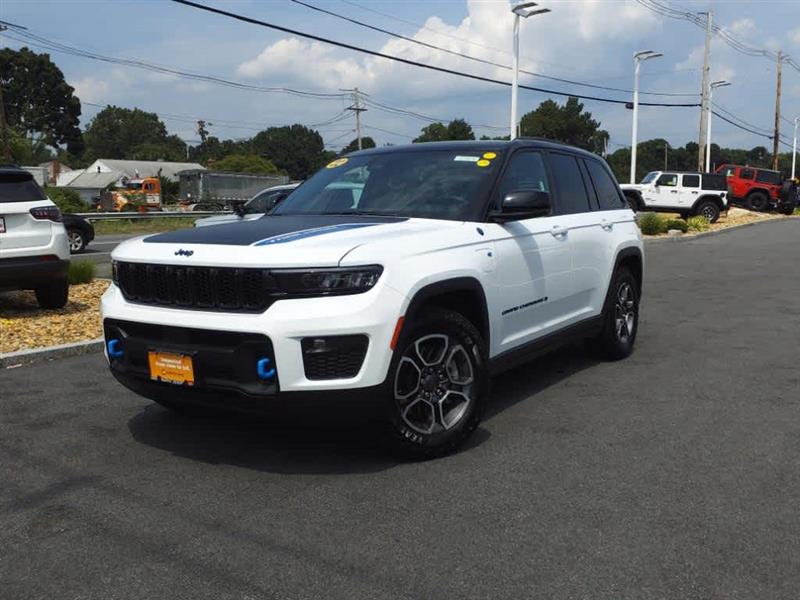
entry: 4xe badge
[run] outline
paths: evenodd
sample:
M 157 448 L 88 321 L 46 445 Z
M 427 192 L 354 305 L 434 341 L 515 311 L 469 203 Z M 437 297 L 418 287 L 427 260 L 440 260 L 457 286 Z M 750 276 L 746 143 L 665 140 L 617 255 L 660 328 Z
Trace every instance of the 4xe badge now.
M 189 257 L 193 255 L 195 251 L 191 250 L 188 250 L 180 249 L 175 252 L 175 256 L 182 256 Z

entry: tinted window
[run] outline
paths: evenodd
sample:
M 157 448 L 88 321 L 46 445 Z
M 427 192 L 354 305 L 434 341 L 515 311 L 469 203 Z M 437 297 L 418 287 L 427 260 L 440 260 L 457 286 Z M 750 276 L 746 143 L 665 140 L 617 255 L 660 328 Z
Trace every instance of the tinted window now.
M 700 188 L 700 175 L 683 175 L 683 186 L 690 188 Z
M 677 187 L 678 183 L 678 174 L 662 174 L 658 179 L 656 183 L 657 185 L 671 187 Z
M 478 220 L 485 209 L 485 199 L 502 159 L 500 152 L 469 146 L 459 150 L 435 150 L 389 151 L 339 158 L 322 169 L 277 205 L 273 214 L 354 214 L 386 215 L 455 220 Z
M 754 178 L 754 174 L 755 174 L 754 170 L 750 169 L 744 169 L 744 168 L 740 170 L 740 178 L 750 180 Z
M 522 151 L 514 153 L 503 175 L 498 194 L 500 202 L 509 192 L 523 190 L 535 190 L 549 192 L 550 188 L 542 156 L 539 152 Z
M 755 178 L 757 182 L 765 183 L 775 185 L 781 185 L 782 179 L 780 173 L 769 171 L 758 171 Z
M 626 208 L 627 204 L 620 195 L 617 185 L 603 165 L 594 160 L 586 160 L 585 164 L 589 173 L 597 198 L 600 210 L 613 210 Z
M 558 193 L 558 198 L 554 208 L 554 214 L 572 214 L 590 211 L 589 199 L 576 157 L 560 154 L 550 154 L 549 161 L 554 178 Z
M 0 203 L 5 202 L 22 202 L 42 200 L 46 198 L 42 190 L 34 180 L 31 174 L 26 172 L 19 172 L 17 173 L 0 173 Z

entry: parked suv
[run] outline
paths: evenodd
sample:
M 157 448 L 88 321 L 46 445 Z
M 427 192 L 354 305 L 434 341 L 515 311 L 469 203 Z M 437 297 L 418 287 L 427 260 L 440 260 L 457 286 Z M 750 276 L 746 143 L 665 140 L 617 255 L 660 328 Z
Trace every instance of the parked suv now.
M 61 308 L 67 303 L 68 285 L 67 274 L 70 256 L 67 234 L 61 221 L 61 213 L 54 203 L 49 200 L 28 171 L 12 166 L 0 166 L 0 291 L 33 289 L 42 308 Z
M 260 218 L 288 196 L 301 183 L 295 182 L 271 187 L 257 194 L 245 203 L 233 203 L 233 214 L 219 215 L 199 219 L 194 223 L 194 227 L 200 227 L 252 220 Z
M 694 215 L 705 216 L 711 224 L 717 221 L 721 212 L 728 210 L 727 185 L 725 178 L 717 174 L 656 171 L 647 174 L 639 184 L 623 184 L 621 187 L 631 208 L 636 211 L 649 211 L 678 212 L 684 218 Z
M 202 405 L 257 410 L 323 396 L 328 405 L 356 398 L 383 410 L 395 442 L 416 455 L 439 455 L 456 447 L 476 429 L 487 401 L 490 377 L 564 341 L 586 339 L 604 356 L 616 360 L 631 354 L 637 334 L 643 267 L 643 246 L 638 226 L 609 168 L 601 158 L 575 148 L 530 138 L 509 141 L 442 142 L 364 150 L 333 161 L 291 194 L 271 214 L 254 221 L 164 233 L 125 242 L 112 252 L 113 284 L 101 300 L 107 356 L 113 376 L 130 389 L 177 411 Z
M 717 169 L 717 173 L 726 175 L 731 201 L 740 203 L 750 210 L 764 211 L 773 208 L 785 214 L 791 214 L 795 206 L 795 201 L 784 184 L 783 175 L 778 171 L 769 170 L 746 166 L 724 164 Z

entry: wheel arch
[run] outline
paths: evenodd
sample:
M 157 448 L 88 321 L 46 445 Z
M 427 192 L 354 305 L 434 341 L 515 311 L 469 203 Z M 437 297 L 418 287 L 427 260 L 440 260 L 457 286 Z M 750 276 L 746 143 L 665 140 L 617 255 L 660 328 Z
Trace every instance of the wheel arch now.
M 413 320 L 427 306 L 433 306 L 458 312 L 473 323 L 478 330 L 487 346 L 490 344 L 490 330 L 487 301 L 485 293 L 480 281 L 473 277 L 462 276 L 427 284 L 415 293 L 404 314 L 406 322 Z
M 643 207 L 643 202 L 641 194 L 638 190 L 631 190 L 622 189 L 623 195 L 626 197 L 624 198 L 633 200 L 637 208 L 637 211 L 641 211 Z
M 707 195 L 700 196 L 694 203 L 692 207 L 692 213 L 696 212 L 697 208 L 702 202 L 707 201 L 711 201 L 715 203 L 718 207 L 721 212 L 725 210 L 725 206 L 720 196 L 715 194 L 705 194 Z
M 637 283 L 639 298 L 642 296 L 643 280 L 643 254 L 641 249 L 637 247 L 626 247 L 619 251 L 615 260 L 614 273 L 620 268 L 624 267 L 628 268 L 632 273 Z

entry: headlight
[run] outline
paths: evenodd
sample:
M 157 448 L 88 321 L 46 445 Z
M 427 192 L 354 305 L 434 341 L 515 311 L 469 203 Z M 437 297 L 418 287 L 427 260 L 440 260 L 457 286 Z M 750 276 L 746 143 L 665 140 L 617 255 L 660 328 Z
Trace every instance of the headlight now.
M 280 291 L 289 295 L 311 296 L 356 294 L 365 292 L 372 288 L 378 282 L 383 269 L 379 264 L 360 267 L 345 268 L 293 269 L 277 269 L 270 271 L 277 283 L 277 287 Z
M 112 278 L 112 282 L 119 287 L 118 264 L 117 260 L 112 260 L 111 263 Z

